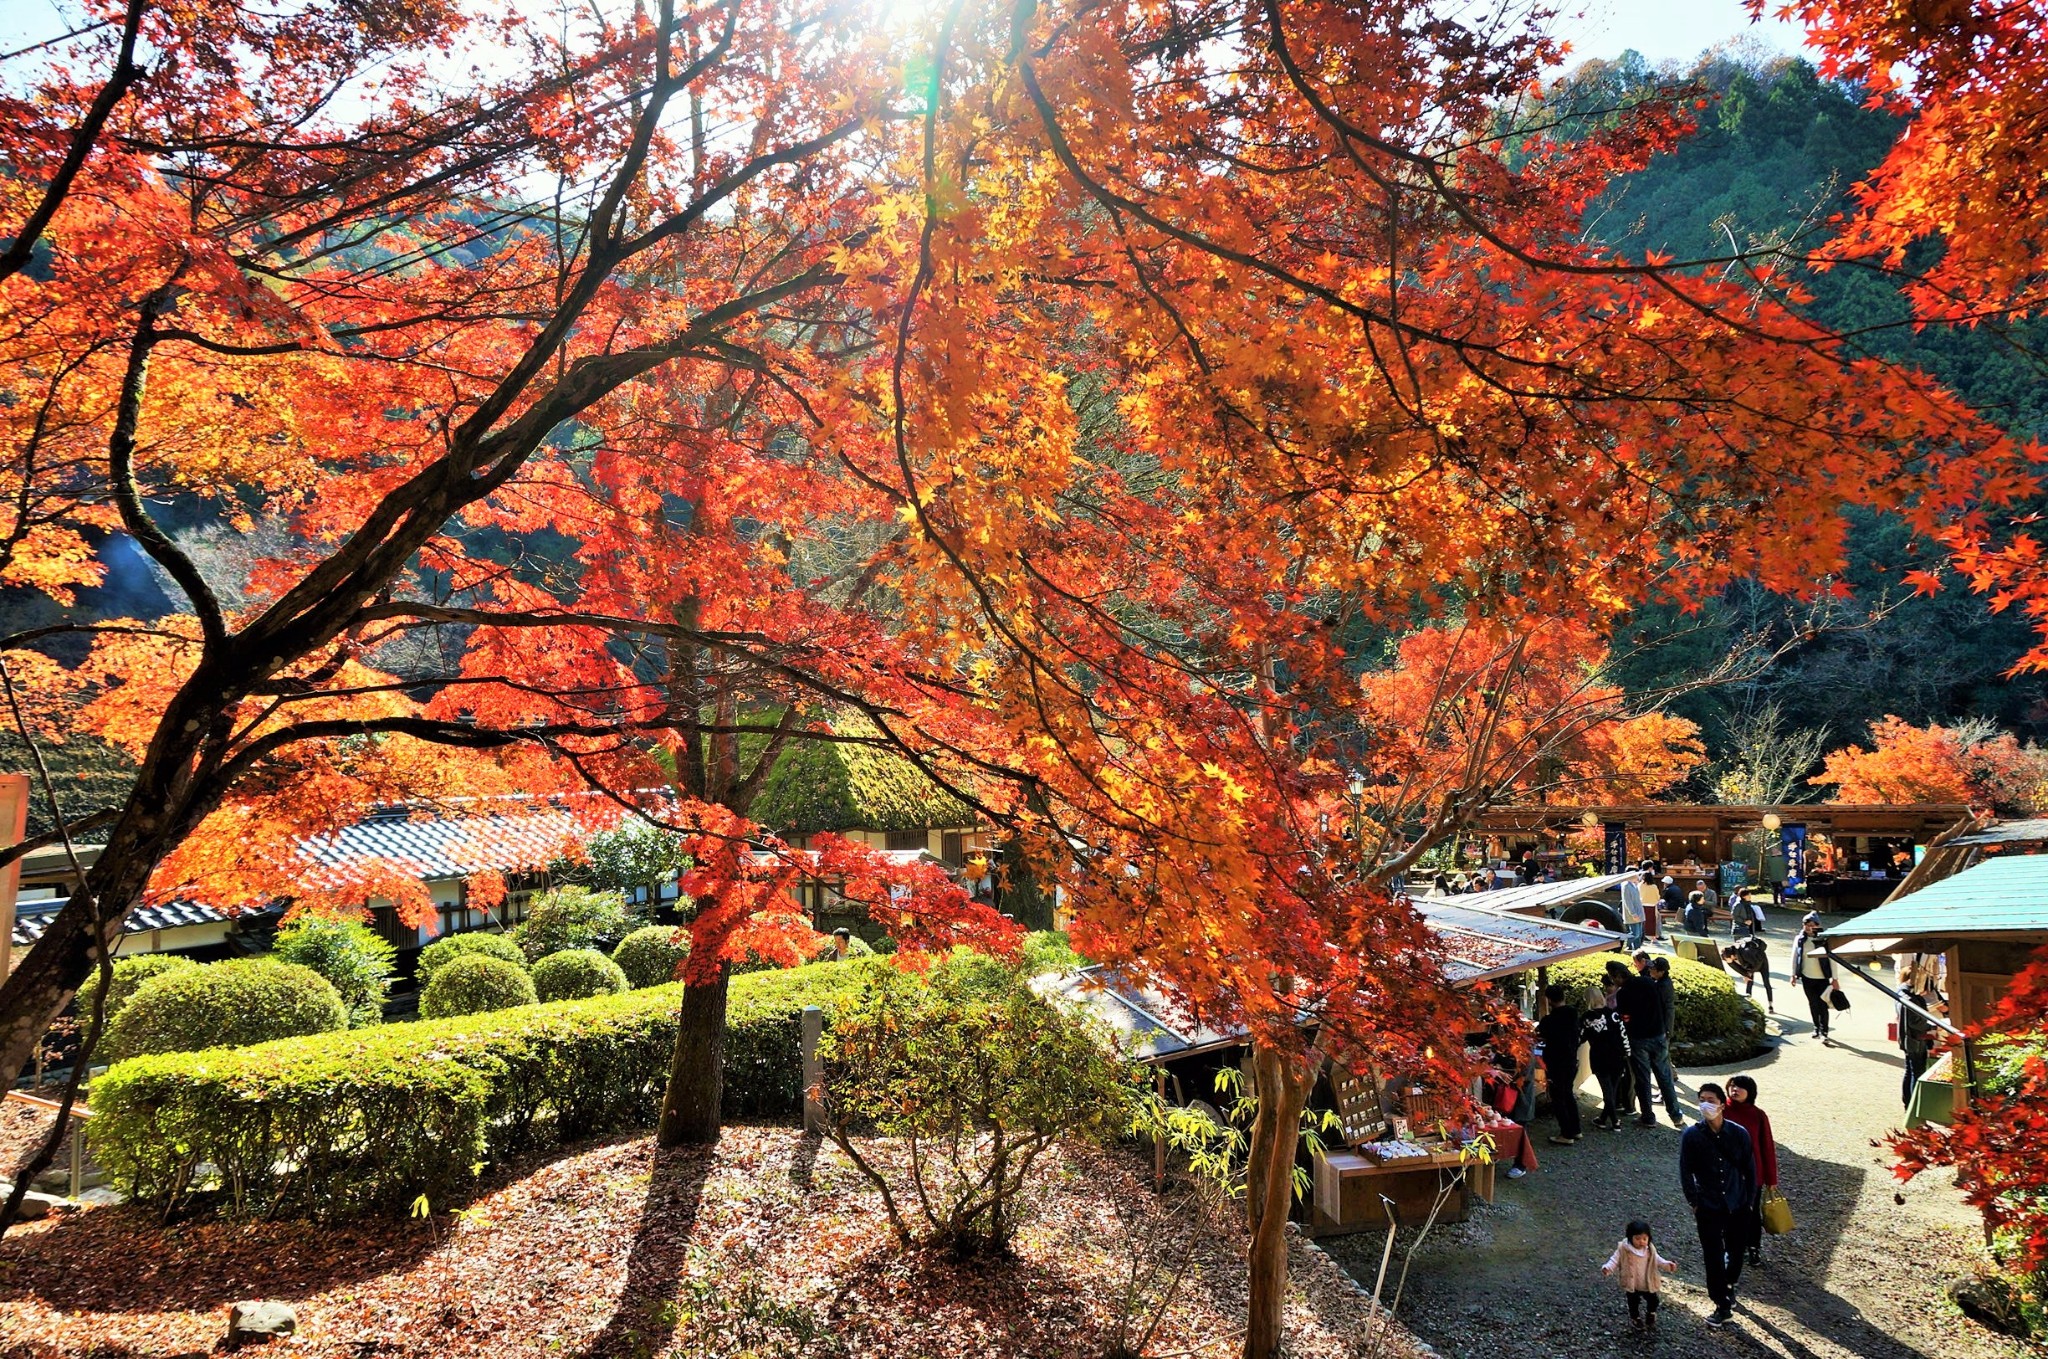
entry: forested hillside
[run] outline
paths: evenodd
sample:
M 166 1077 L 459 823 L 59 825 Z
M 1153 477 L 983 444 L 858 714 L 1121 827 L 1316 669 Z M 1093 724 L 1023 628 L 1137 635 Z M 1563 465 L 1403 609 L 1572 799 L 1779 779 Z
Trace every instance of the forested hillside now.
M 1855 181 L 1882 157 L 1901 126 L 1890 114 L 1865 108 L 1858 93 L 1822 80 L 1804 60 L 1760 57 L 1734 46 L 1710 51 L 1690 70 L 1651 67 L 1634 55 L 1578 67 L 1553 98 L 1574 113 L 1592 116 L 1672 86 L 1694 84 L 1707 100 L 1695 136 L 1621 183 L 1589 214 L 1588 231 L 1636 250 L 1655 249 L 1685 261 L 1773 247 L 1809 252 Z M 1854 601 L 1823 612 L 1821 636 L 1799 646 L 1754 685 L 1690 694 L 1676 706 L 1706 728 L 1710 752 L 1721 756 L 1728 716 L 1774 700 L 1793 726 L 1826 728 L 1833 744 L 1860 738 L 1870 722 L 1890 712 L 1919 723 L 1983 716 L 2031 737 L 2048 736 L 2048 686 L 2040 676 L 2005 677 L 2031 636 L 2023 621 L 1989 613 L 1984 598 L 1955 587 L 1933 598 L 1913 598 L 1898 579 L 1926 562 L 1897 522 L 1874 516 L 1858 526 Z M 1816 316 L 1869 352 L 1923 367 L 2018 433 L 2048 434 L 2048 326 L 1913 331 L 1893 283 L 1874 271 L 1842 268 L 1804 274 Z M 1781 643 L 1816 621 L 1811 606 L 1738 590 L 1695 616 L 1659 609 L 1640 616 L 1628 631 L 1642 650 L 1618 653 L 1618 679 L 1646 689 L 1696 673 L 1745 634 L 1762 630 Z

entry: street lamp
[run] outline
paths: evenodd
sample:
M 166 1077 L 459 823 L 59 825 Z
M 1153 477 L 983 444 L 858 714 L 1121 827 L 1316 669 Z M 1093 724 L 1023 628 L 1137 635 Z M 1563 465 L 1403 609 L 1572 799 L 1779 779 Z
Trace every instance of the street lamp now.
M 1775 832 L 1780 829 L 1782 823 L 1779 815 L 1774 812 L 1766 812 L 1763 816 L 1761 821 L 1763 828 L 1767 831 Z

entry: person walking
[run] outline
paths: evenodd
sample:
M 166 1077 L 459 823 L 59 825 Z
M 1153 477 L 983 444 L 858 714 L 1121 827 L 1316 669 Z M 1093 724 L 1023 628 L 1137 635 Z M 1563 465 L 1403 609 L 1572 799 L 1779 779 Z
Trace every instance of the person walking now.
M 1619 1131 L 1623 1115 L 1627 1109 L 1626 1086 L 1629 1061 L 1628 1039 L 1622 1017 L 1607 993 L 1590 987 L 1582 999 L 1583 1015 L 1581 1029 L 1584 1040 L 1589 1046 L 1589 1060 L 1592 1071 L 1601 1088 L 1604 1105 L 1595 1125 L 1609 1131 Z
M 1774 1013 L 1774 999 L 1769 964 L 1767 941 L 1759 934 L 1752 934 L 1741 942 L 1722 948 L 1723 963 L 1744 979 L 1744 997 L 1751 996 L 1758 981 L 1762 982 L 1767 997 L 1767 1012 Z
M 1664 992 L 1657 982 L 1656 964 L 1646 952 L 1636 955 L 1638 974 L 1628 979 L 1620 991 L 1617 1002 L 1624 1019 L 1631 1052 L 1630 1064 L 1638 1126 L 1655 1127 L 1654 1100 L 1660 1094 L 1675 1126 L 1682 1126 L 1682 1113 L 1678 1102 L 1668 1052 L 1671 1016 L 1666 1007 Z
M 1809 912 L 1803 917 L 1800 935 L 1795 940 L 1790 972 L 1805 992 L 1814 1029 L 1824 1045 L 1831 1046 L 1830 1025 L 1832 1013 L 1831 993 L 1840 989 L 1833 963 L 1819 937 L 1821 922 L 1818 912 Z
M 1648 880 L 1646 871 L 1640 878 L 1632 877 L 1624 880 L 1620 886 L 1620 917 L 1628 946 L 1633 949 L 1642 947 L 1645 935 L 1646 908 L 1643 886 Z
M 1552 1145 L 1571 1145 L 1581 1139 L 1583 1128 L 1575 1087 L 1582 1036 L 1582 1017 L 1577 1007 L 1569 1003 L 1565 985 L 1551 982 L 1543 991 L 1549 1010 L 1537 1023 L 1537 1034 L 1542 1047 L 1544 1071 L 1557 1131 L 1549 1140 Z
M 1704 1259 L 1707 1289 L 1716 1308 L 1707 1323 L 1716 1330 L 1731 1321 L 1744 1260 L 1747 1215 L 1755 1210 L 1757 1195 L 1755 1156 L 1746 1130 L 1725 1118 L 1726 1092 L 1718 1083 L 1708 1082 L 1700 1086 L 1698 1102 L 1700 1120 L 1685 1131 L 1680 1140 L 1679 1173 L 1682 1192 L 1693 1210 Z
M 1749 1264 L 1760 1266 L 1763 1231 L 1761 1198 L 1764 1190 L 1775 1190 L 1779 1182 L 1777 1149 L 1770 1119 L 1757 1103 L 1757 1083 L 1751 1076 L 1737 1074 L 1727 1082 L 1728 1102 L 1723 1113 L 1729 1121 L 1742 1127 L 1750 1136 L 1754 1157 L 1758 1191 L 1757 1211 L 1751 1214 L 1746 1239 L 1746 1257 Z
M 1655 1331 L 1660 1298 L 1660 1272 L 1676 1274 L 1677 1265 L 1657 1252 L 1651 1238 L 1651 1229 L 1647 1223 L 1638 1220 L 1629 1222 L 1614 1252 L 1602 1267 L 1602 1273 L 1614 1277 L 1626 1292 L 1631 1328 Z
M 1929 1063 L 1937 1027 L 1922 1011 L 1933 1011 L 1936 1003 L 1924 992 L 1912 991 L 1905 997 L 1912 1005 L 1901 1003 L 1898 1007 L 1898 1040 L 1905 1062 L 1902 1084 L 1902 1103 L 1909 1108 L 1914 1087 Z

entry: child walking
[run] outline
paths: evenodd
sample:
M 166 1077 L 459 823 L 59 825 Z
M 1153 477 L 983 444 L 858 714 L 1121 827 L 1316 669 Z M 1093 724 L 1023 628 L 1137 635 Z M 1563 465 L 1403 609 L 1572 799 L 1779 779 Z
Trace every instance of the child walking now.
M 1626 1292 L 1631 1326 L 1637 1329 L 1654 1330 L 1660 1299 L 1659 1271 L 1675 1273 L 1678 1265 L 1659 1254 L 1652 1243 L 1650 1225 L 1638 1220 L 1627 1223 L 1624 1238 L 1618 1243 L 1614 1253 L 1602 1267 L 1603 1274 L 1615 1276 Z

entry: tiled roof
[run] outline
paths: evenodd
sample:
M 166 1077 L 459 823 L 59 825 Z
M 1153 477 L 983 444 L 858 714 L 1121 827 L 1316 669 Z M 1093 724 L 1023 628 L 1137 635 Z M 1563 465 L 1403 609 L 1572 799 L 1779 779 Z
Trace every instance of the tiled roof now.
M 501 799 L 451 804 L 445 807 L 383 809 L 332 835 L 310 839 L 302 847 L 307 856 L 323 866 L 343 870 L 372 860 L 395 867 L 429 881 L 456 878 L 480 871 L 517 872 L 540 870 L 597 832 L 616 828 L 627 813 L 610 799 L 589 795 L 544 799 Z
M 229 915 L 211 906 L 192 902 L 175 902 L 164 905 L 137 907 L 123 923 L 123 934 L 137 934 L 157 930 L 226 922 L 231 919 Z M 12 934 L 13 945 L 24 948 L 39 940 L 56 915 L 66 903 L 64 899 L 19 902 Z

